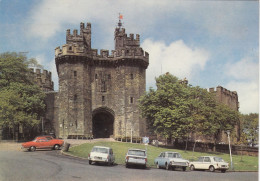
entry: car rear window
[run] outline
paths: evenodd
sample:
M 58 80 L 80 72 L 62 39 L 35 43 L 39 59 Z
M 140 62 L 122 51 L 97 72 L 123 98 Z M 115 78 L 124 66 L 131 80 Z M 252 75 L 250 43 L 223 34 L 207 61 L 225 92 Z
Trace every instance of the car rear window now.
M 92 152 L 106 153 L 108 153 L 109 150 L 105 148 L 94 147 L 92 150 Z
M 145 151 L 137 150 L 129 150 L 128 153 L 129 155 L 142 156 L 146 156 Z
M 182 158 L 180 154 L 178 153 L 168 153 L 168 157 L 173 158 Z

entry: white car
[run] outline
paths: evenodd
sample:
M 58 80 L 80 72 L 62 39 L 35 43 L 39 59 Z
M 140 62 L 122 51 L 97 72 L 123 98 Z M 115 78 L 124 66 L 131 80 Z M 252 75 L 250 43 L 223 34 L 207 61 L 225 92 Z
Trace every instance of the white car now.
M 197 170 L 210 170 L 208 171 L 214 172 L 215 170 L 219 170 L 223 173 L 225 173 L 229 168 L 229 164 L 222 159 L 222 158 L 214 156 L 201 156 L 203 157 L 199 157 L 197 161 L 191 162 L 190 163 L 190 170 L 193 171 L 196 169 Z
M 108 147 L 98 146 L 94 146 L 88 156 L 89 164 L 92 164 L 93 162 L 98 163 L 107 163 L 109 165 L 113 165 L 115 160 L 115 156 L 114 156 L 112 148 Z
M 189 161 L 182 158 L 180 154 L 177 152 L 162 152 L 154 161 L 155 164 L 157 168 L 165 168 L 166 170 L 170 170 L 170 169 L 174 170 L 176 168 L 182 168 L 183 171 L 186 171 L 186 169 L 189 165 Z
M 126 155 L 125 160 L 126 168 L 128 168 L 130 164 L 131 165 L 140 165 L 144 167 L 142 168 L 146 168 L 147 161 L 147 157 L 146 152 L 145 150 L 137 149 L 129 149 Z

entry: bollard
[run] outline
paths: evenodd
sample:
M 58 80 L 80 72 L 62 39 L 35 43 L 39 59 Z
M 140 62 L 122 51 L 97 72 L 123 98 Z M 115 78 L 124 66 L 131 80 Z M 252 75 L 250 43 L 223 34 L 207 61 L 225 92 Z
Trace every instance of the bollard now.
M 65 143 L 63 150 L 64 152 L 68 152 L 70 145 L 69 143 Z

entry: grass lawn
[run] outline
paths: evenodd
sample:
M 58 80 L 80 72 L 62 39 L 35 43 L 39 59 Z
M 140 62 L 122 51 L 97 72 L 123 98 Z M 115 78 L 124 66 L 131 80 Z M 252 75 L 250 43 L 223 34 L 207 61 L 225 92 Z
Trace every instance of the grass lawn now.
M 79 157 L 87 158 L 93 146 L 107 146 L 112 148 L 115 155 L 115 163 L 120 164 L 124 164 L 125 162 L 125 156 L 129 148 L 134 148 L 145 149 L 146 147 L 145 145 L 141 144 L 132 143 L 118 142 L 95 142 L 93 143 L 86 143 L 78 146 L 72 147 L 70 148 L 68 153 Z M 161 152 L 166 151 L 172 151 L 179 152 L 182 156 L 183 158 L 191 161 L 196 159 L 198 158 L 196 157 L 209 155 L 222 157 L 225 161 L 230 163 L 230 158 L 229 154 L 222 153 L 216 152 L 209 152 L 211 153 L 205 152 L 196 152 L 188 151 L 173 149 L 169 149 L 161 148 L 149 145 L 147 146 L 148 160 L 148 166 L 152 167 L 156 167 L 155 166 L 153 162 L 154 160 Z M 241 159 L 241 155 L 232 155 L 234 170 L 237 171 L 258 171 L 258 157 L 248 156 L 242 156 L 242 161 Z

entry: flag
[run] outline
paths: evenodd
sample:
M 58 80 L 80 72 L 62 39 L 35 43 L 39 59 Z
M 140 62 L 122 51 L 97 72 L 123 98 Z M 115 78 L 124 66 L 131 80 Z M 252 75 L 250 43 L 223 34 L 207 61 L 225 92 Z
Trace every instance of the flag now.
M 119 19 L 123 19 L 123 15 L 121 13 L 119 16 Z

